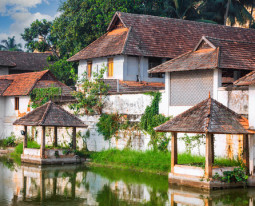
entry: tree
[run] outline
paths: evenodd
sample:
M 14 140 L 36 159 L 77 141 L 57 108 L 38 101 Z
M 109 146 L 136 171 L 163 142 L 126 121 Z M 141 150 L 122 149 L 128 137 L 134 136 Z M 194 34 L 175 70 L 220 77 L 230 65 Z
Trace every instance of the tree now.
M 22 51 L 22 45 L 20 44 L 21 43 L 17 44 L 16 45 L 15 36 L 11 37 L 7 37 L 9 38 L 6 40 L 2 40 L 1 43 L 3 44 L 0 44 L 0 50 L 5 51 Z
M 52 26 L 52 22 L 51 22 L 44 19 L 40 21 L 39 20 L 35 20 L 27 29 L 26 27 L 23 34 L 21 34 L 21 35 L 24 41 L 26 41 L 25 47 L 30 51 L 38 50 L 39 52 L 52 51 L 53 51 L 56 56 L 59 56 L 56 54 L 58 54 L 55 43 L 56 39 L 51 34 Z
M 226 25 L 228 19 L 230 23 L 230 25 L 233 25 L 237 23 L 241 25 L 243 25 L 249 22 L 253 19 L 252 15 L 249 13 L 246 7 L 250 5 L 250 0 L 247 1 L 243 0 L 216 0 L 218 1 L 212 0 L 206 0 L 208 1 L 203 1 L 203 2 L 198 8 L 199 11 L 202 17 L 202 18 L 211 20 L 218 23 L 219 24 L 224 24 Z

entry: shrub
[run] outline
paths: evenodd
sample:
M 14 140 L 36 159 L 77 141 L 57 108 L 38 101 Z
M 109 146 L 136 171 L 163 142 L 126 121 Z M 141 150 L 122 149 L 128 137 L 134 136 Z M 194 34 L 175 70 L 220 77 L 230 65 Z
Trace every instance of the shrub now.
M 11 136 L 10 136 L 3 140 L 3 145 L 7 147 L 12 147 L 16 145 L 15 140 L 16 142 L 16 138 L 14 134 L 15 133 L 11 133 Z
M 37 142 L 33 141 L 28 141 L 27 144 L 27 148 L 31 148 L 38 149 L 40 148 L 40 146 Z M 18 154 L 22 154 L 23 152 L 23 143 L 18 144 L 15 148 L 15 153 Z

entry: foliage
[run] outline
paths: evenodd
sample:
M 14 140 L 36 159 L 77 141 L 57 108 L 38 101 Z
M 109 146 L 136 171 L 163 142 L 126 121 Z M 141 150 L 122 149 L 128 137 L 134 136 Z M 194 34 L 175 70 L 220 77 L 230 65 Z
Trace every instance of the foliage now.
M 12 147 L 16 145 L 16 141 L 15 143 L 16 139 L 16 135 L 15 137 L 14 133 L 11 133 L 11 135 L 5 139 L 3 141 L 3 146 L 8 147 Z
M 192 136 L 190 136 L 185 133 L 184 136 L 179 138 L 180 140 L 184 141 L 187 153 L 191 153 L 192 149 L 194 149 L 196 147 L 198 148 L 198 152 L 200 155 L 200 146 L 204 144 L 205 144 L 205 135 L 203 134 L 199 134 Z
M 87 141 L 90 137 L 90 132 L 89 128 L 83 136 L 81 133 L 81 132 L 80 130 L 77 134 L 78 139 L 80 137 L 81 138 L 83 142 L 83 146 L 82 150 L 84 151 L 88 151 L 87 142 Z
M 74 92 L 73 95 L 76 99 L 78 101 L 70 105 L 70 108 L 75 111 L 75 114 L 83 115 L 90 114 L 101 114 L 105 99 L 109 89 L 109 85 L 105 84 L 102 80 L 107 69 L 108 68 L 104 67 L 97 73 L 93 71 L 93 77 L 88 79 L 86 71 L 85 73 L 84 73 L 82 78 L 78 83 L 80 87 L 79 90 Z
M 160 114 L 159 113 L 159 103 L 161 99 L 161 93 L 159 92 L 153 92 L 149 93 L 153 98 L 151 105 L 146 107 L 145 111 L 141 118 L 140 127 L 149 134 L 151 138 L 150 142 L 153 146 L 154 149 L 167 149 L 167 146 L 170 139 L 166 137 L 166 133 L 156 133 L 154 129 L 154 127 L 158 126 L 164 123 L 170 119 L 170 117 L 166 117 Z
M 69 62 L 67 61 L 67 57 L 64 57 L 56 61 L 52 64 L 48 64 L 50 65 L 44 69 L 46 69 L 50 70 L 53 74 L 54 76 L 58 78 L 58 80 L 64 83 L 69 86 L 74 86 L 77 79 L 77 69 L 74 68 L 77 68 L 77 63 Z M 53 58 L 51 55 L 50 58 Z M 53 59 L 48 59 L 51 60 L 55 60 Z
M 45 88 L 34 88 L 31 93 L 30 96 L 30 100 L 31 98 L 32 103 L 31 107 L 34 109 L 46 103 L 50 100 L 54 100 L 58 99 L 61 95 L 61 88 L 57 87 L 55 87 L 52 85 L 51 87 Z
M 16 44 L 15 37 L 15 36 L 11 37 L 7 37 L 9 38 L 6 40 L 2 40 L 1 43 L 3 44 L 0 44 L 0 51 L 22 51 L 22 46 L 19 42 L 19 44 Z
M 50 35 L 50 32 L 52 28 L 52 22 L 48 21 L 45 19 L 41 20 L 41 21 L 37 19 L 29 26 L 31 27 L 25 28 L 23 35 L 22 33 L 21 35 L 23 40 L 26 41 L 25 47 L 30 51 L 38 50 L 39 52 L 43 52 L 51 50 L 52 51 L 56 54 L 57 54 L 56 48 L 53 44 L 54 40 L 53 36 Z M 41 41 L 38 41 L 38 38 L 42 38 Z
M 220 176 L 217 172 L 213 177 L 214 180 L 218 180 L 220 181 L 229 183 L 233 182 L 237 183 L 235 182 L 240 182 L 247 183 L 248 177 L 248 175 L 246 175 L 246 169 L 242 167 L 237 167 L 236 169 L 235 167 L 233 171 L 225 171 L 223 172 L 223 176 Z

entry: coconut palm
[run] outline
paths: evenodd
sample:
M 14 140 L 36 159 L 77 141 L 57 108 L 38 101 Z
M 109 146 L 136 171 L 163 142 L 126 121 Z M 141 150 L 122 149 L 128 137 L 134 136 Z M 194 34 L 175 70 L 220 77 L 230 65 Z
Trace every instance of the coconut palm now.
M 15 36 L 11 37 L 7 37 L 9 38 L 6 40 L 2 40 L 1 43 L 3 44 L 0 44 L 0 50 L 5 51 L 22 51 L 22 45 L 20 44 L 21 43 L 17 44 L 16 45 Z
M 228 19 L 231 25 L 233 25 L 237 23 L 241 25 L 243 25 L 253 20 L 251 13 L 247 10 L 247 6 L 251 6 L 252 4 L 252 0 L 207 0 L 202 2 L 198 9 L 201 15 L 204 19 L 209 19 L 218 23 L 226 25 Z

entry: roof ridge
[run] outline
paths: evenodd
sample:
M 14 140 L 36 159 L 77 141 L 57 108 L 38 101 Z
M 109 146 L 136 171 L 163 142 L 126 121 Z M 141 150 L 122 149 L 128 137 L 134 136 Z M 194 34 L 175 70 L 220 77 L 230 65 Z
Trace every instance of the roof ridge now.
M 219 38 L 207 36 L 203 36 L 206 38 L 217 40 L 224 41 L 234 42 L 243 43 L 255 44 L 255 42 L 245 41 L 236 40 L 226 39 Z
M 248 28 L 236 27 L 224 25 L 219 24 L 215 24 L 206 22 L 197 21 L 182 19 L 166 17 L 150 15 L 146 14 L 139 14 L 124 12 L 118 12 L 121 13 L 126 14 L 134 16 L 145 16 L 154 18 L 165 19 L 169 19 L 177 21 L 185 22 L 186 23 L 191 22 L 197 24 L 204 24 L 208 25 L 221 27 L 226 28 L 231 28 L 239 30 L 254 30 L 250 28 Z
M 209 96 L 208 101 L 209 105 L 207 117 L 205 118 L 207 118 L 206 121 L 205 132 L 208 133 L 209 123 L 210 125 L 211 116 L 212 102 L 212 98 L 210 97 Z M 210 96 L 210 93 L 209 94 Z
M 39 120 L 39 125 L 42 125 L 44 123 L 42 122 L 46 120 L 45 119 L 50 109 L 52 102 L 53 101 L 50 101 L 45 104 L 48 104 L 46 109 L 43 115 L 41 120 Z

